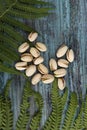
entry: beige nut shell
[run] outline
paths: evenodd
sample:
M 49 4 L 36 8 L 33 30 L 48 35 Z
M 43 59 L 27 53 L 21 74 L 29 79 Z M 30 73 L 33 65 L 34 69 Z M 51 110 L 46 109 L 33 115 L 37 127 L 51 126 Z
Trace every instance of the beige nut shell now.
M 57 64 L 55 59 L 51 58 L 49 62 L 50 70 L 53 71 L 57 69 Z
M 21 44 L 18 49 L 18 52 L 22 53 L 26 51 L 29 47 L 29 45 L 26 41 L 25 43 Z
M 38 73 L 34 75 L 31 81 L 32 84 L 35 85 L 40 82 L 41 78 L 41 74 L 39 73 Z
M 35 41 L 37 39 L 38 35 L 38 33 L 36 32 L 31 32 L 28 36 L 28 40 L 31 42 Z
M 21 60 L 27 62 L 31 62 L 33 60 L 33 56 L 32 55 L 28 53 L 25 53 L 21 55 Z
M 43 52 L 47 51 L 47 48 L 45 44 L 40 42 L 37 42 L 35 46 L 39 51 Z
M 34 59 L 33 61 L 35 65 L 37 65 L 41 64 L 44 60 L 45 59 L 41 56 L 39 56 L 39 57 Z
M 27 62 L 18 62 L 15 64 L 15 68 L 18 70 L 25 70 L 27 67 Z
M 58 62 L 58 66 L 65 68 L 68 68 L 69 62 L 67 60 L 63 59 L 59 59 Z
M 64 77 L 67 73 L 66 69 L 60 68 L 62 69 L 58 69 L 55 71 L 54 72 L 55 77 Z
M 38 67 L 38 71 L 42 74 L 48 74 L 48 69 L 45 65 L 41 64 L 39 64 Z
M 57 51 L 56 56 L 59 58 L 65 55 L 68 49 L 68 48 L 64 43 Z
M 74 53 L 72 49 L 71 49 L 67 51 L 66 55 L 67 59 L 69 62 L 73 62 L 74 60 Z
M 36 58 L 40 56 L 40 52 L 34 47 L 31 47 L 30 50 L 30 54 L 31 52 L 32 56 Z
M 63 79 L 65 78 L 58 78 L 58 87 L 61 91 L 62 90 L 65 88 L 66 84 L 65 80 Z
M 54 80 L 54 76 L 50 74 L 46 74 L 41 77 L 43 78 L 41 78 L 43 83 L 45 84 L 49 84 L 53 82 Z
M 29 77 L 32 76 L 36 71 L 36 66 L 35 65 L 32 65 L 28 66 L 25 73 L 27 74 L 25 75 Z

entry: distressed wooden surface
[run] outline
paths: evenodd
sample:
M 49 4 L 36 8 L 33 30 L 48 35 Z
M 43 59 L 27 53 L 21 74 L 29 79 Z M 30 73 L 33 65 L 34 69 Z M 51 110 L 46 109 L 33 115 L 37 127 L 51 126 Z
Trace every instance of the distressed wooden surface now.
M 43 55 L 45 59 L 45 65 L 48 66 L 48 62 L 51 57 L 55 58 L 55 53 L 58 47 L 64 42 L 71 47 L 72 47 L 75 53 L 75 60 L 70 66 L 68 70 L 68 73 L 66 77 L 67 85 L 70 90 L 74 91 L 74 90 L 78 93 L 82 90 L 84 95 L 87 82 L 87 36 L 87 0 L 45 0 L 51 2 L 53 2 L 54 3 L 56 7 L 54 12 L 55 13 L 49 16 L 38 20 L 32 21 L 31 20 L 27 21 L 26 20 L 26 24 L 29 24 L 39 32 L 40 32 L 41 36 L 39 36 L 38 41 L 44 42 L 47 46 L 48 47 L 48 51 L 45 53 Z M 14 118 L 14 125 L 15 127 L 15 122 L 17 119 L 19 111 L 19 107 L 22 95 L 23 89 L 24 80 L 23 77 L 15 76 L 14 77 L 14 82 L 12 86 L 10 91 L 10 95 L 12 100 L 13 106 L 12 108 L 14 112 L 15 117 Z M 39 83 L 39 85 L 34 87 L 36 91 L 39 91 L 43 97 L 44 101 L 43 115 L 42 120 L 42 126 L 50 113 L 51 109 L 51 104 L 50 95 L 51 85 L 45 85 L 41 83 Z M 1 73 L 0 78 L 0 84 L 3 84 L 2 88 L 9 76 L 6 74 Z M 34 109 L 34 107 L 31 112 L 33 113 Z

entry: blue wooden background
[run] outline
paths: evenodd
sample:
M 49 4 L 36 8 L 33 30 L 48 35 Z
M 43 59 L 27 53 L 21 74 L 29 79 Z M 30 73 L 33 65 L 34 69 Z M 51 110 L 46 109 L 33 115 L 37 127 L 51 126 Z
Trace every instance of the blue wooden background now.
M 38 20 L 28 20 L 24 22 L 29 25 L 30 25 L 38 31 L 42 35 L 39 35 L 38 41 L 44 42 L 47 46 L 48 47 L 48 51 L 45 53 L 43 55 L 45 59 L 45 65 L 48 66 L 48 62 L 51 57 L 55 58 L 55 53 L 58 47 L 64 42 L 71 47 L 72 47 L 75 53 L 75 61 L 69 66 L 68 73 L 66 77 L 66 79 L 67 85 L 70 90 L 75 91 L 78 93 L 82 90 L 84 96 L 85 92 L 85 90 L 87 83 L 87 0 L 44 0 L 51 2 L 55 4 L 55 10 L 53 14 L 48 16 L 49 17 L 42 18 Z M 23 89 L 24 80 L 23 77 L 19 76 L 14 76 L 14 81 L 10 91 L 10 95 L 12 100 L 13 107 L 12 108 L 14 112 L 14 128 L 19 113 L 20 111 L 19 107 L 22 95 Z M 39 85 L 34 87 L 32 86 L 35 90 L 40 92 L 43 97 L 44 101 L 43 115 L 42 120 L 42 126 L 50 113 L 51 109 L 51 102 L 50 97 L 51 85 L 45 85 L 40 82 Z M 2 90 L 3 88 L 3 87 L 9 77 L 9 75 L 5 73 L 1 73 L 0 76 L 0 87 L 2 84 Z M 32 107 L 31 114 L 33 114 L 34 110 L 34 106 L 32 103 Z

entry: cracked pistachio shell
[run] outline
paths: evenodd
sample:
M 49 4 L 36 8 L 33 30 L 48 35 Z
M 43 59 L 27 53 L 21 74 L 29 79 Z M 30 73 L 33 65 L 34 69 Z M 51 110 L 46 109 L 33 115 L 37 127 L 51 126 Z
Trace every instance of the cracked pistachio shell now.
M 35 65 L 31 65 L 29 66 L 28 66 L 25 73 L 26 73 L 26 76 L 31 77 L 36 71 L 36 66 Z
M 74 60 L 74 53 L 72 49 L 71 49 L 67 51 L 66 55 L 67 59 L 69 62 L 73 62 Z
M 30 54 L 31 52 L 32 56 L 36 58 L 40 56 L 40 52 L 34 47 L 31 47 L 30 50 Z
M 53 71 L 57 69 L 57 64 L 55 59 L 51 58 L 49 62 L 50 70 Z
M 64 77 L 67 73 L 66 69 L 60 68 L 62 69 L 58 69 L 55 71 L 54 72 L 55 77 Z
M 69 62 L 67 60 L 63 59 L 59 59 L 58 62 L 58 66 L 65 68 L 68 68 Z
M 39 56 L 39 57 L 34 59 L 34 61 L 33 61 L 35 65 L 37 65 L 41 64 L 44 60 L 45 59 L 41 56 Z
M 25 70 L 27 67 L 27 62 L 18 62 L 15 64 L 15 68 L 18 70 Z
M 54 76 L 50 74 L 46 74 L 41 77 L 43 78 L 41 78 L 43 83 L 45 84 L 49 84 L 53 82 L 54 80 Z
M 38 73 L 34 75 L 31 81 L 32 84 L 35 85 L 39 83 L 41 79 L 41 75 L 42 74 Z
M 26 41 L 25 43 L 21 44 L 18 49 L 18 52 L 22 53 L 26 51 L 29 47 L 29 45 Z
M 35 46 L 39 51 L 43 52 L 47 51 L 47 48 L 45 44 L 40 42 L 37 42 Z
M 45 65 L 41 64 L 39 64 L 38 67 L 38 71 L 42 74 L 48 74 L 48 69 Z
M 65 88 L 66 84 L 65 80 L 63 79 L 65 78 L 58 78 L 58 87 L 61 91 L 62 90 Z
M 57 51 L 56 56 L 59 58 L 65 55 L 68 49 L 68 48 L 64 43 Z
M 38 33 L 36 32 L 31 32 L 28 36 L 28 40 L 31 42 L 35 41 L 37 39 L 38 35 Z
M 25 53 L 21 55 L 21 60 L 27 62 L 31 62 L 33 60 L 33 56 L 32 55 L 28 53 Z

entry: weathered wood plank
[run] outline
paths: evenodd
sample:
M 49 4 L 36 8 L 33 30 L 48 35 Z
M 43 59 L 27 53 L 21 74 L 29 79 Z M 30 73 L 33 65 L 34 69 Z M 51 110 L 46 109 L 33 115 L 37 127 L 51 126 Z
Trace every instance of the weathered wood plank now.
M 48 51 L 46 53 L 42 54 L 44 56 L 45 60 L 45 65 L 48 66 L 48 62 L 51 57 L 55 58 L 55 53 L 58 47 L 64 42 L 71 47 L 72 47 L 75 53 L 75 59 L 74 63 L 71 64 L 68 70 L 68 74 L 66 77 L 67 85 L 69 89 L 73 91 L 74 89 L 78 94 L 81 90 L 82 87 L 83 93 L 84 95 L 85 91 L 85 87 L 87 84 L 87 45 L 86 47 L 87 39 L 87 0 L 45 0 L 51 2 L 53 2 L 54 3 L 56 7 L 53 15 L 37 20 L 33 21 L 30 20 L 25 22 L 30 25 L 40 32 L 41 36 L 39 36 L 38 41 L 44 42 L 47 46 L 48 47 Z M 23 89 L 24 80 L 22 77 L 16 76 L 18 77 L 14 77 L 14 82 L 11 89 L 10 94 L 12 99 L 13 105 L 13 109 L 15 117 L 14 118 L 14 123 L 17 119 L 17 118 L 19 111 L 19 107 L 22 95 Z M 43 97 L 44 101 L 43 115 L 42 120 L 42 126 L 50 113 L 51 109 L 51 104 L 50 95 L 51 85 L 45 85 L 40 82 L 39 85 L 34 87 L 36 91 L 39 91 Z M 7 77 L 8 77 L 7 74 L 1 74 L 0 77 L 1 82 L 0 83 L 5 84 Z M 15 122 L 14 125 L 15 127 Z

